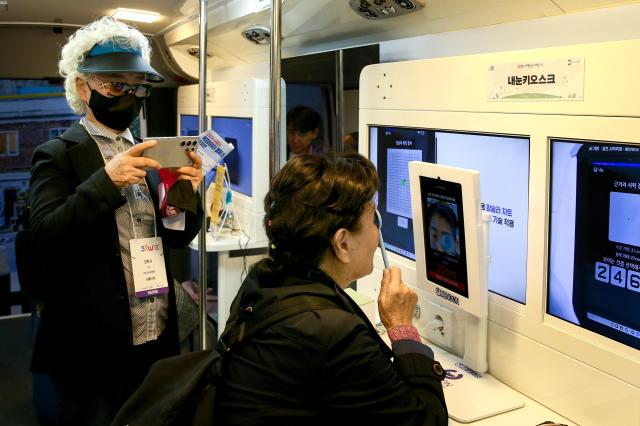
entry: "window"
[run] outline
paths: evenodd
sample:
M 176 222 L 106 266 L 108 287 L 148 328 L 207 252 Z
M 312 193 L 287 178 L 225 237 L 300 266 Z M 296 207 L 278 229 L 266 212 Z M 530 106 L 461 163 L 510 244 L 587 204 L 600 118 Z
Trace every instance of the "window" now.
M 56 127 L 54 128 L 50 128 L 49 131 L 49 140 L 56 138 L 57 138 L 65 132 L 68 128 L 66 127 Z
M 17 156 L 19 153 L 19 144 L 18 131 L 0 131 L 0 156 Z

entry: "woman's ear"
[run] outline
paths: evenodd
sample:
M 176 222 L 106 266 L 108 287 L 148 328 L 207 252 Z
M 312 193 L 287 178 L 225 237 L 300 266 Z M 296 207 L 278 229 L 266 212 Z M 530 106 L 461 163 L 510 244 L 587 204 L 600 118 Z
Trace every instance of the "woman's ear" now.
M 78 94 L 85 103 L 88 103 L 90 93 L 87 85 L 86 81 L 79 77 L 76 77 L 76 89 L 78 93 Z
M 352 259 L 351 248 L 351 242 L 350 240 L 351 236 L 348 230 L 344 228 L 339 228 L 334 234 L 331 241 L 334 254 L 337 260 L 341 263 L 346 264 L 350 263 Z

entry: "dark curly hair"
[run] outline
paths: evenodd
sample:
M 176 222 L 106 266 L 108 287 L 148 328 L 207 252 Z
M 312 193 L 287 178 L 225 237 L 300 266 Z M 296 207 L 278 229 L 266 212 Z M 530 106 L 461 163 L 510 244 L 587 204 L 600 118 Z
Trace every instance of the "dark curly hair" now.
M 269 191 L 264 199 L 265 213 L 264 225 L 270 242 L 269 257 L 255 265 L 258 271 L 280 271 L 284 268 L 301 269 L 317 267 L 324 252 L 331 247 L 331 238 L 339 228 L 357 230 L 360 217 L 366 204 L 371 201 L 378 187 L 378 177 L 374 165 L 367 159 L 359 154 L 351 153 L 340 154 L 328 153 L 321 155 L 304 155 L 298 156 L 289 161 L 272 180 Z

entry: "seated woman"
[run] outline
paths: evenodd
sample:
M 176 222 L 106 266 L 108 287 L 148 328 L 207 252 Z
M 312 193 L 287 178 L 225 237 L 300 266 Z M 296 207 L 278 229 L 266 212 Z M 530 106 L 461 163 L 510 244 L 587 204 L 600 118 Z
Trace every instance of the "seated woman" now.
M 384 270 L 378 303 L 381 319 L 391 340 L 393 351 L 383 342 L 357 305 L 343 291 L 350 283 L 372 272 L 374 255 L 378 241 L 378 231 L 374 219 L 375 206 L 372 199 L 379 183 L 373 163 L 358 154 L 298 156 L 289 161 L 274 178 L 265 200 L 265 226 L 271 244 L 269 256 L 253 266 L 234 303 L 257 310 L 278 300 L 301 294 L 318 295 L 335 301 L 336 308 L 306 312 L 282 321 L 257 335 L 225 356 L 222 381 L 217 390 L 216 415 L 224 425 L 329 425 L 333 424 L 392 425 L 447 425 L 447 412 L 441 384 L 444 373 L 429 347 L 423 345 L 411 321 L 418 296 L 402 282 L 399 268 Z

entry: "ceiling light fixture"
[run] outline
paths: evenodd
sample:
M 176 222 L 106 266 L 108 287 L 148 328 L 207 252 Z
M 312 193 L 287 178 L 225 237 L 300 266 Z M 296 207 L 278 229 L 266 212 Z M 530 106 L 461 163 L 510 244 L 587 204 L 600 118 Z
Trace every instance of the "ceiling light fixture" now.
M 161 15 L 158 13 L 149 11 L 132 9 L 122 8 L 117 8 L 115 13 L 112 16 L 117 19 L 122 20 L 150 23 L 154 22 L 160 19 Z

